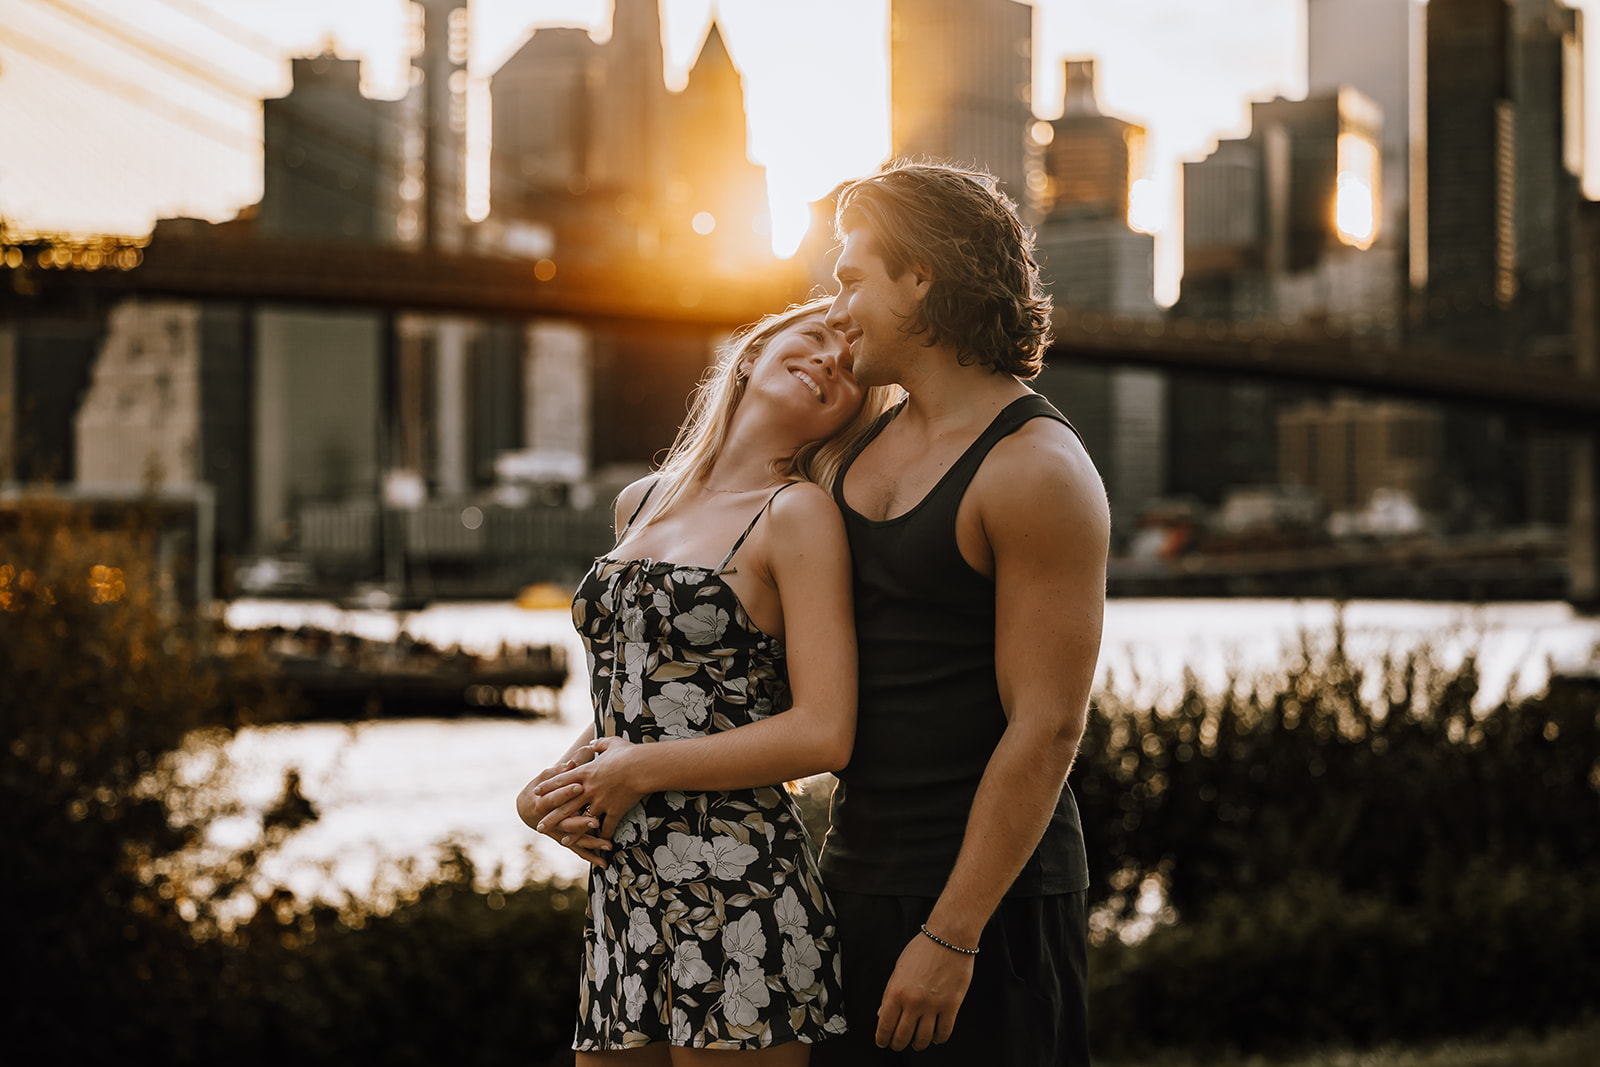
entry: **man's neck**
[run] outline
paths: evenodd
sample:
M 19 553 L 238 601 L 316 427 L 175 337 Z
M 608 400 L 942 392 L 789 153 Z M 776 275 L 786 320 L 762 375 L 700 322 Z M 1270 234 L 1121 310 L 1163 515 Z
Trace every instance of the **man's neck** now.
M 995 373 L 989 366 L 975 363 L 963 367 L 954 351 L 936 345 L 920 354 L 911 373 L 905 374 L 899 384 L 909 393 L 909 399 L 899 418 L 930 426 L 959 426 L 974 419 L 990 417 L 1001 408 L 1030 391 L 1023 383 L 1012 375 Z

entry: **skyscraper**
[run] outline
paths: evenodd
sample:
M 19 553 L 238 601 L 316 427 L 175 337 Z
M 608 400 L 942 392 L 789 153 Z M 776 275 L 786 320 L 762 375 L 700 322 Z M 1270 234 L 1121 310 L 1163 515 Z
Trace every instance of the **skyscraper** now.
M 1381 158 L 1383 211 L 1376 236 L 1379 243 L 1405 249 L 1408 241 L 1413 115 L 1424 98 L 1423 74 L 1425 5 L 1416 0 L 1308 0 L 1308 89 L 1311 97 L 1334 93 L 1348 85 L 1375 101 L 1382 113 Z M 1426 226 L 1418 226 L 1418 234 L 1423 236 Z
M 460 251 L 466 222 L 465 184 L 467 67 L 469 39 L 469 15 L 466 0 L 413 0 L 420 7 L 422 19 L 422 50 L 414 59 L 414 89 L 409 96 L 403 157 L 415 163 L 420 158 L 421 195 L 418 216 L 414 221 L 421 244 L 429 250 Z
M 1063 116 L 1049 124 L 1050 134 L 1044 149 L 1045 178 L 1042 200 L 1047 212 L 1038 227 L 1037 246 L 1042 275 L 1057 307 L 1079 312 L 1154 318 L 1159 314 L 1153 289 L 1153 235 L 1132 230 L 1128 223 L 1130 186 L 1143 171 L 1143 127 L 1099 112 L 1092 59 L 1066 63 Z M 1166 489 L 1166 378 L 1160 372 L 1129 368 L 1109 369 L 1068 364 L 1047 368 L 1037 386 L 1074 420 L 1105 477 L 1118 539 L 1132 535 L 1138 515 Z
M 398 104 L 364 97 L 359 86 L 359 62 L 328 55 L 293 59 L 291 90 L 285 97 L 263 101 L 263 195 L 255 225 L 263 237 L 318 241 L 394 242 L 398 236 L 395 194 L 400 178 Z
M 1468 347 L 1495 345 L 1499 332 L 1497 309 L 1509 306 L 1516 294 L 1515 185 L 1516 113 L 1511 94 L 1510 47 L 1510 9 L 1505 0 L 1437 0 L 1429 5 L 1427 20 L 1427 330 L 1428 334 Z
M 1179 310 L 1191 316 L 1249 321 L 1270 318 L 1286 322 L 1334 319 L 1360 332 L 1388 333 L 1398 328 L 1398 249 L 1376 243 L 1383 215 L 1380 147 L 1383 118 L 1376 104 L 1357 90 L 1347 87 L 1300 101 L 1280 99 L 1252 104 L 1252 131 L 1246 139 L 1221 142 L 1210 158 L 1184 165 L 1185 267 Z
M 1033 118 L 1030 97 L 1033 8 L 1013 0 L 891 0 L 891 152 L 898 157 L 927 157 L 983 167 L 999 179 L 1008 194 L 1022 204 L 1029 202 L 1027 136 Z

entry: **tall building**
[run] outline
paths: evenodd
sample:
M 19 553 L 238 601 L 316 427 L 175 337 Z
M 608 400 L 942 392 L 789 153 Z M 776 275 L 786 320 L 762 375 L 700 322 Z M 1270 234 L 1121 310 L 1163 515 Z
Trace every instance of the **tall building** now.
M 1129 190 L 1143 170 L 1143 127 L 1099 112 L 1093 60 L 1066 63 L 1063 115 L 1049 125 L 1051 132 L 1043 153 L 1045 214 L 1036 231 L 1041 272 L 1057 309 L 1152 319 L 1159 315 L 1153 288 L 1153 236 L 1132 230 L 1128 224 Z M 1166 490 L 1166 378 L 1161 373 L 1142 369 L 1109 369 L 1066 365 L 1048 367 L 1036 384 L 1077 426 L 1104 477 L 1119 541 L 1132 535 L 1138 515 Z
M 1553 0 L 1432 0 L 1427 13 L 1427 147 L 1428 287 L 1414 330 L 1418 339 L 1457 351 L 1533 363 L 1567 363 L 1572 359 L 1573 243 L 1580 200 L 1578 177 L 1582 157 L 1580 24 L 1577 13 Z M 1567 442 L 1536 429 L 1505 425 L 1498 420 L 1457 412 L 1446 418 L 1447 454 L 1452 478 L 1485 521 L 1560 523 L 1567 519 L 1571 456 Z
M 1427 14 L 1426 205 L 1428 224 L 1426 334 L 1460 348 L 1500 347 L 1503 324 L 1497 310 L 1508 308 L 1516 297 L 1516 111 L 1512 96 L 1511 48 L 1511 9 L 1505 0 L 1434 0 Z
M 662 232 L 672 251 L 700 259 L 708 253 L 713 270 L 736 271 L 756 258 L 770 259 L 768 215 L 765 169 L 748 160 L 747 130 L 742 79 L 727 50 L 717 23 L 712 24 L 682 93 L 671 102 L 670 113 L 674 156 L 670 163 L 670 184 Z
M 891 0 L 891 146 L 896 157 L 927 157 L 983 167 L 999 179 L 1008 194 L 1020 204 L 1028 204 L 1028 135 L 1033 118 L 1030 95 L 1033 8 L 1013 0 Z
M 1376 234 L 1377 243 L 1408 251 L 1411 223 L 1408 210 L 1412 185 L 1413 125 L 1421 127 L 1419 109 L 1425 97 L 1423 82 L 1425 4 L 1415 0 L 1307 0 L 1308 90 L 1311 96 L 1329 95 L 1348 85 L 1375 101 L 1383 115 L 1380 145 L 1383 207 Z M 1417 237 L 1425 239 L 1425 218 L 1417 228 Z M 1416 167 L 1416 177 L 1421 178 L 1425 168 Z M 1395 278 L 1396 286 L 1405 284 L 1404 278 Z M 1420 136 L 1414 143 L 1420 150 Z
M 299 240 L 393 243 L 400 239 L 397 199 L 401 177 L 399 107 L 396 103 L 370 99 L 360 93 L 359 62 L 326 55 L 292 60 L 292 88 L 285 97 L 263 101 L 263 194 L 255 225 L 260 236 Z
M 412 173 L 406 176 L 420 178 L 420 195 L 412 212 L 402 214 L 402 238 L 417 240 L 425 249 L 453 252 L 462 250 L 466 221 L 465 178 L 468 59 L 470 24 L 466 0 L 412 0 L 412 9 L 421 19 L 421 50 L 413 58 L 413 88 L 405 103 L 405 133 L 402 146 L 403 166 L 409 163 Z
M 562 263 L 576 258 L 603 265 L 622 258 L 695 255 L 725 269 L 743 269 L 756 254 L 770 260 L 761 226 L 767 215 L 765 171 L 748 160 L 743 84 L 716 23 L 711 26 L 682 93 L 669 94 L 664 86 L 659 17 L 654 0 L 619 0 L 609 41 L 597 44 L 584 30 L 541 28 L 494 74 L 490 232 L 504 244 L 531 237 L 532 252 Z
M 1380 144 L 1384 119 L 1375 102 L 1349 87 L 1301 101 L 1278 100 L 1252 104 L 1252 131 L 1246 139 L 1222 142 L 1207 160 L 1184 164 L 1184 275 L 1178 311 L 1197 317 L 1245 321 L 1273 318 L 1286 323 L 1335 320 L 1359 333 L 1394 334 L 1399 328 L 1398 249 L 1376 243 L 1383 212 Z
M 1571 264 L 1584 150 L 1580 13 L 1554 0 L 1517 0 L 1513 13 L 1512 89 L 1517 110 L 1515 175 L 1519 308 L 1528 356 L 1537 359 L 1564 359 L 1571 348 L 1566 336 L 1571 330 L 1572 294 Z

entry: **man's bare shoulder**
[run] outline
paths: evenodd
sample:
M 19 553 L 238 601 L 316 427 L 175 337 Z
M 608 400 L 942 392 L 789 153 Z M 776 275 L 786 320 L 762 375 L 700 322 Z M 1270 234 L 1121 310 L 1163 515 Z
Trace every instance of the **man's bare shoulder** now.
M 978 479 L 986 490 L 1004 490 L 1004 496 L 1027 501 L 1041 493 L 1092 510 L 1106 510 L 1106 496 L 1102 480 L 1091 458 L 1076 433 L 1066 425 L 1052 418 L 1039 417 L 1030 420 L 1013 433 L 996 443 L 980 469 Z

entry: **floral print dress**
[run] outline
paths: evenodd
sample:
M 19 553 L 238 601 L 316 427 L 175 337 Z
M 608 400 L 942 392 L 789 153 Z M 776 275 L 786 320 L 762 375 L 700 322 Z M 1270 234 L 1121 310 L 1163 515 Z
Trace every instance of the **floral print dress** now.
M 815 852 L 788 791 L 780 785 L 723 792 L 665 792 L 649 795 L 620 819 L 607 869 L 591 868 L 575 1049 L 587 1051 L 635 1047 L 654 1042 L 715 1049 L 754 1049 L 795 1040 L 812 1042 L 844 1031 L 834 912 L 820 882 Z M 721 567 L 712 569 L 648 560 L 598 559 L 581 584 L 573 603 L 574 620 L 588 654 L 597 736 L 622 736 L 635 743 L 654 743 L 724 731 L 783 711 L 789 703 L 783 648 L 751 623 L 734 592 L 722 579 L 743 535 Z

